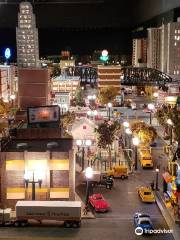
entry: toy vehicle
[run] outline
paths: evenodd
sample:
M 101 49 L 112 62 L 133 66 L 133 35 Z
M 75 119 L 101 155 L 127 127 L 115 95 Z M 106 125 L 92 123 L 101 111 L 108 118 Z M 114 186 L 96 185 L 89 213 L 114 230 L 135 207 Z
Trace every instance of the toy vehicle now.
M 149 215 L 148 214 L 140 213 L 135 213 L 134 218 L 134 224 L 136 228 L 138 228 L 136 227 L 142 228 L 143 232 L 144 233 L 148 233 L 148 230 L 152 230 L 154 229 L 153 226 L 152 222 Z
M 156 144 L 158 143 L 154 142 L 150 144 L 150 147 L 156 147 L 158 145 Z
M 13 217 L 13 212 L 9 209 L 1 210 L 0 213 L 0 221 L 1 225 L 25 226 L 28 224 L 28 220 L 35 220 L 41 223 L 44 220 L 50 220 L 63 221 L 65 227 L 79 227 L 81 222 L 81 202 L 77 201 L 18 201 L 16 205 L 16 215 L 15 213 Z
M 135 102 L 131 102 L 131 104 L 130 105 L 132 110 L 137 110 L 137 106 Z
M 155 202 L 155 197 L 152 191 L 149 187 L 141 187 L 138 189 L 138 193 L 142 201 L 147 203 L 151 203 Z
M 120 166 L 116 166 L 114 167 L 110 170 L 106 172 L 108 177 L 109 176 L 110 176 L 114 178 L 119 178 L 123 179 L 128 178 L 128 168 L 125 166 L 118 165 Z
M 103 195 L 98 193 L 99 194 L 94 194 L 90 196 L 89 197 L 89 202 L 93 208 L 94 208 L 96 212 L 107 212 L 110 206 L 109 205 L 105 199 L 104 199 Z
M 102 177 L 99 183 L 98 181 L 98 185 L 105 185 L 107 189 L 110 189 L 110 191 L 113 186 L 114 182 L 114 181 L 112 177 L 110 176 L 103 176 L 103 179 Z
M 140 161 L 142 168 L 153 168 L 153 162 L 152 155 L 149 149 L 140 149 L 139 152 Z
M 94 186 L 100 185 L 101 186 L 103 185 L 104 186 L 108 189 L 111 189 L 113 187 L 114 181 L 112 177 L 111 176 L 107 176 L 107 174 L 106 173 L 102 173 L 99 171 L 93 171 L 93 176 L 91 180 L 88 181 Z M 83 182 L 87 182 L 86 181 L 84 174 L 82 174 L 82 178 Z

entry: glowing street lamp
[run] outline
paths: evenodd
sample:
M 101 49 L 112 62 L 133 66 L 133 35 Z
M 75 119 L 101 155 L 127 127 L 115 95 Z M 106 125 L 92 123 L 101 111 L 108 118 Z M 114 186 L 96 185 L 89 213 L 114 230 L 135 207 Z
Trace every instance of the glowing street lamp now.
M 155 172 L 156 170 L 156 188 L 155 188 L 157 192 L 159 189 L 158 185 L 159 175 L 159 168 L 156 168 Z
M 123 122 L 123 126 L 126 128 L 129 128 L 129 122 L 125 122 L 127 121 Z
M 135 170 L 137 170 L 137 148 L 140 142 L 139 138 L 138 137 L 134 137 L 133 139 L 132 137 L 132 141 L 135 148 Z
M 171 119 L 167 119 L 167 123 L 170 127 L 170 145 L 172 145 L 172 142 L 173 138 L 172 140 L 173 130 L 173 123 Z
M 89 182 L 91 178 L 92 180 L 93 174 L 93 169 L 91 167 L 87 167 L 85 170 L 85 175 L 87 182 L 86 193 L 86 197 L 85 201 L 86 207 L 88 205 L 89 193 Z
M 82 147 L 82 172 L 84 170 L 84 166 L 85 154 L 85 147 L 90 147 L 92 145 L 92 141 L 88 139 L 84 140 L 78 139 L 77 141 L 76 139 L 76 144 L 78 147 Z
M 132 132 L 130 128 L 126 128 L 125 131 L 125 132 L 128 136 L 129 144 L 128 143 L 129 147 L 130 148 L 131 148 L 131 144 L 130 137 L 132 134 Z
M 111 118 L 111 113 L 112 103 L 110 102 L 107 104 L 108 108 L 108 115 L 110 121 Z
M 152 111 L 153 111 L 155 107 L 154 104 L 150 103 L 149 105 L 148 103 L 148 107 L 150 115 L 150 126 L 152 123 Z
M 153 95 L 156 99 L 159 95 L 159 93 L 158 92 L 154 92 Z

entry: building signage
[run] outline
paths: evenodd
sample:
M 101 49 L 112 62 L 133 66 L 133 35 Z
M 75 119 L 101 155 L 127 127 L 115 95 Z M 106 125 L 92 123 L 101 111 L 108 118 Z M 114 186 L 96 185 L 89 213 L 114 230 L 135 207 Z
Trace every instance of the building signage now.
M 52 122 L 56 122 L 60 121 L 60 110 L 59 106 L 55 105 L 51 106 L 47 106 L 37 107 L 32 107 L 28 108 L 28 123 L 31 124 L 35 123 Z

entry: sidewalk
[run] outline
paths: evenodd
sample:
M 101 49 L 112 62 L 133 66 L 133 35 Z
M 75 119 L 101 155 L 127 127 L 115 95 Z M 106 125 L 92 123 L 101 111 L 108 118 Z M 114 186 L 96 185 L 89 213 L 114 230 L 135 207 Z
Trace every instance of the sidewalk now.
M 156 202 L 167 224 L 170 230 L 173 230 L 172 234 L 175 240 L 179 240 L 180 238 L 180 222 L 176 223 L 176 220 L 173 214 L 170 209 L 168 209 L 162 196 L 160 192 L 156 192 L 155 190 Z
M 78 201 L 80 201 L 82 205 L 81 210 L 81 218 L 84 219 L 95 219 L 95 217 L 93 213 L 92 213 L 90 209 L 87 213 L 88 214 L 84 214 L 84 210 L 83 212 L 85 206 L 84 202 L 82 200 L 76 192 L 75 196 L 75 200 Z

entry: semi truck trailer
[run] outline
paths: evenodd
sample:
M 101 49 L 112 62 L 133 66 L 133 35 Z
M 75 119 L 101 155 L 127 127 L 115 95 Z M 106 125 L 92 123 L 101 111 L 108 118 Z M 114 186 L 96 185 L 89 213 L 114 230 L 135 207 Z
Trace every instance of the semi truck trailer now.
M 29 220 L 35 220 L 40 223 L 42 224 L 43 220 L 48 220 L 63 221 L 65 227 L 80 227 L 81 219 L 81 202 L 77 201 L 18 201 L 15 208 L 15 213 L 10 209 L 0 209 L 0 221 L 1 225 L 5 225 L 22 226 L 26 226 L 29 222 Z

